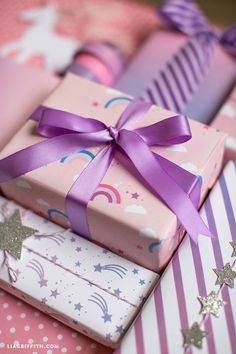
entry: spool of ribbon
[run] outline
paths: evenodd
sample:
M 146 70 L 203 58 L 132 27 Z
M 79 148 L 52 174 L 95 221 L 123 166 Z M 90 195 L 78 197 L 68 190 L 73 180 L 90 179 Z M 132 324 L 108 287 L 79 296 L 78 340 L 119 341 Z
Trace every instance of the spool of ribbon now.
M 166 0 L 161 6 L 158 11 L 159 15 L 169 27 L 188 36 L 189 38 L 184 46 L 179 49 L 176 53 L 156 75 L 141 95 L 147 101 L 159 105 L 167 109 L 180 113 L 184 110 L 187 104 L 198 90 L 200 85 L 205 78 L 213 57 L 216 44 L 219 43 L 232 55 L 236 55 L 236 25 L 232 26 L 223 33 L 211 26 L 197 5 L 193 0 Z
M 126 62 L 126 57 L 125 53 L 121 51 L 118 47 L 108 42 L 88 42 L 75 54 L 73 63 L 69 66 L 67 70 L 77 75 L 85 77 L 89 79 L 107 86 L 112 86 L 122 71 Z
M 87 214 L 87 206 L 95 191 L 105 175 L 117 151 L 125 155 L 136 169 L 141 180 L 154 195 L 162 200 L 176 215 L 196 243 L 199 234 L 212 237 L 211 233 L 199 215 L 197 209 L 199 200 L 194 204 L 185 190 L 185 186 L 190 181 L 194 181 L 197 177 L 150 150 L 150 146 L 168 146 L 174 144 L 180 144 L 192 138 L 187 118 L 181 115 L 175 115 L 169 118 L 145 127 L 133 129 L 134 125 L 149 111 L 151 104 L 135 98 L 125 109 L 121 115 L 115 127 L 109 126 L 96 119 L 87 118 L 67 112 L 40 106 L 33 116 L 34 120 L 39 121 L 37 129 L 39 134 L 47 139 L 39 143 L 24 149 L 5 158 L 0 161 L 0 180 L 1 184 L 59 159 L 81 149 L 101 145 L 101 149 L 96 156 L 83 171 L 71 188 L 66 198 L 66 207 L 69 219 L 73 230 L 84 237 L 90 236 Z

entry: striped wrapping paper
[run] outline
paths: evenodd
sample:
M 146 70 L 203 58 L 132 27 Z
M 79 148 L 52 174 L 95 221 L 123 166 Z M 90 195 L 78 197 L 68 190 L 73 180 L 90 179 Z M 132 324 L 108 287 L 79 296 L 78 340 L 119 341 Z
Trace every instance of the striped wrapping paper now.
M 215 285 L 217 277 L 212 268 L 222 268 L 228 261 L 236 272 L 236 257 L 232 258 L 233 249 L 229 242 L 236 241 L 236 166 L 234 162 L 229 162 L 204 205 L 201 212 L 203 217 L 216 236 L 213 240 L 202 236 L 199 240 L 199 247 L 191 242 L 187 235 L 162 277 L 160 283 L 123 341 L 120 348 L 113 354 L 175 354 L 184 353 L 182 330 L 190 328 L 194 322 L 198 322 L 202 330 L 209 332 L 207 337 L 202 339 L 202 350 L 192 346 L 185 350 L 187 354 L 197 353 L 202 354 L 231 354 L 235 353 L 236 347 L 236 279 L 234 279 L 234 288 L 224 285 Z M 208 314 L 204 317 L 200 313 L 201 306 L 197 296 L 207 296 L 212 290 L 219 291 L 218 298 L 226 302 L 225 306 L 220 308 L 220 318 Z

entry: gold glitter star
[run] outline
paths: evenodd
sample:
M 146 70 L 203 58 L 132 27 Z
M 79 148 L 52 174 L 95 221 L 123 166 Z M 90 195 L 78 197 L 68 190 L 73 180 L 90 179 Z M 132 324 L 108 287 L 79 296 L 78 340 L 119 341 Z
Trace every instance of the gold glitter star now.
M 225 284 L 232 288 L 234 288 L 234 278 L 236 278 L 236 272 L 232 270 L 232 268 L 230 265 L 230 263 L 226 263 L 222 269 L 213 269 L 217 276 L 216 285 L 220 285 Z
M 236 257 L 236 242 L 230 242 L 230 246 L 231 245 L 233 249 L 233 253 L 232 253 L 231 257 Z
M 23 225 L 21 220 L 20 211 L 16 210 L 12 216 L 9 219 L 2 223 L 0 223 L 0 249 L 8 251 L 14 258 L 19 259 L 21 258 L 22 243 L 25 239 L 35 234 L 38 230 L 33 229 L 29 227 Z
M 202 348 L 202 339 L 208 335 L 208 332 L 204 331 L 201 330 L 198 323 L 196 322 L 188 329 L 183 329 L 181 330 L 184 337 L 184 347 L 186 348 L 192 345 L 200 349 Z
M 203 314 L 212 314 L 217 317 L 219 317 L 219 313 L 220 307 L 223 307 L 225 303 L 224 301 L 217 298 L 217 293 L 216 295 L 215 291 L 211 291 L 210 294 L 205 297 L 197 296 L 199 297 L 197 297 L 200 302 L 202 306 L 200 313 Z

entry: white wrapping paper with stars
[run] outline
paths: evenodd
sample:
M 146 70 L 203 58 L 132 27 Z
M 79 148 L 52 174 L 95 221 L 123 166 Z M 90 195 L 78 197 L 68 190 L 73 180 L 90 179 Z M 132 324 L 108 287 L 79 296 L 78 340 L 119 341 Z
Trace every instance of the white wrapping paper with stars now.
M 112 347 L 117 345 L 131 324 L 143 303 L 152 289 L 158 278 L 157 274 L 122 258 L 101 247 L 94 244 L 22 208 L 0 196 L 0 224 L 7 223 L 15 212 L 19 209 L 22 226 L 37 230 L 34 235 L 25 239 L 22 244 L 21 259 L 16 259 L 6 250 L 0 250 L 0 287 L 23 299 L 27 302 L 59 320 L 78 331 L 83 333 L 97 341 Z

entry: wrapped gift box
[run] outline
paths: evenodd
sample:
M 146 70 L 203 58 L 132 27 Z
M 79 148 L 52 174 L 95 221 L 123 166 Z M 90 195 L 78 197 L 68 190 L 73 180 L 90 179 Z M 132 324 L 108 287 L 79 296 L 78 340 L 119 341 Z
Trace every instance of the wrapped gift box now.
M 91 239 L 128 258 L 152 270 L 158 271 L 164 267 L 171 257 L 181 238 L 184 231 L 173 212 L 162 203 L 130 170 L 130 165 L 126 166 L 126 162 L 117 154 L 102 182 L 88 206 L 88 217 Z M 2 190 L 8 198 L 16 201 L 66 227 L 68 226 L 68 220 L 65 209 L 65 198 L 74 181 L 101 148 L 94 148 L 76 152 L 71 155 L 2 185 Z M 156 152 L 197 176 L 193 184 L 186 183 L 185 187 L 188 192 L 196 195 L 196 190 L 200 180 L 202 184 L 202 198 L 213 185 L 221 167 L 225 136 L 216 130 L 190 120 L 191 129 L 193 138 L 186 143 L 178 146 L 162 147 L 153 147 L 152 151 Z M 53 107 L 87 117 L 93 117 L 114 126 L 127 104 L 131 99 L 122 93 L 78 77 L 69 73 L 54 92 L 43 104 L 48 107 Z M 2 158 L 42 140 L 42 138 L 34 134 L 35 121 L 28 121 L 6 147 L 0 156 Z M 154 106 L 146 114 L 139 126 L 148 125 L 174 115 L 173 113 Z
M 26 354 L 32 354 L 32 352 L 36 352 L 39 354 L 78 353 L 83 354 L 111 354 L 112 349 L 107 348 L 76 332 L 59 322 L 51 318 L 45 314 L 35 309 L 24 302 L 4 291 L 0 289 L 0 315 L 1 319 L 0 330 L 0 348 L 2 353 L 4 351 L 9 352 L 22 351 Z M 11 288 L 7 285 L 7 291 L 13 292 Z
M 0 251 L 0 264 L 4 264 L 0 269 L 1 287 L 9 288 L 14 295 L 21 297 L 27 302 L 78 331 L 102 343 L 112 347 L 116 345 L 130 325 L 145 299 L 156 282 L 158 275 L 118 256 L 48 221 L 27 210 L 22 209 L 14 203 L 0 197 L 1 222 L 5 222 L 11 218 L 16 210 L 20 209 L 22 224 L 37 231 L 32 237 L 28 237 L 23 243 L 21 259 L 16 261 L 11 255 L 7 266 L 4 262 L 4 252 Z M 9 275 L 9 269 L 14 275 L 13 284 Z
M 1 125 L 5 127 L 0 130 L 0 151 L 17 131 L 26 121 L 28 118 L 37 107 L 49 94 L 56 86 L 59 81 L 56 77 L 50 75 L 32 68 L 23 67 L 23 66 L 6 59 L 0 58 L 0 90 L 1 94 L 0 96 L 1 114 L 0 119 Z
M 216 116 L 212 123 L 212 126 L 223 131 L 229 135 L 229 136 L 226 141 L 225 152 L 225 161 L 234 160 L 236 160 L 236 86 L 235 86 L 230 95 Z
M 161 78 L 158 77 L 159 73 L 173 57 L 188 41 L 189 37 L 180 33 L 176 30 L 166 29 L 160 29 L 152 34 L 146 41 L 139 51 L 130 62 L 126 69 L 114 86 L 118 89 L 134 96 L 143 96 L 146 100 L 149 96 L 144 93 L 148 87 L 151 91 L 155 103 L 155 93 L 159 93 L 155 87 L 154 79 L 158 78 L 157 80 L 164 93 L 167 103 L 166 107 L 171 108 L 173 105 L 172 99 L 173 93 L 178 98 L 181 93 L 178 84 L 176 84 L 174 76 L 167 69 L 167 79 L 171 88 L 172 93 L 168 92 Z M 194 119 L 203 123 L 209 123 L 228 94 L 232 87 L 236 78 L 236 65 L 235 58 L 226 52 L 222 45 L 216 45 L 211 63 L 205 79 L 200 85 L 198 90 L 184 107 L 181 112 Z M 197 73 L 197 62 L 193 54 L 189 53 L 190 59 Z M 185 73 L 191 77 L 191 70 L 186 62 L 184 67 Z M 181 77 L 181 84 L 184 89 L 185 93 L 188 92 L 188 85 L 185 85 Z M 179 72 L 178 65 L 175 63 L 174 69 L 178 76 Z
M 193 244 L 188 236 L 186 236 L 163 275 L 159 284 L 154 293 L 146 304 L 137 320 L 125 337 L 119 350 L 115 351 L 115 354 L 156 354 L 160 353 L 171 354 L 188 352 L 205 354 L 210 353 L 234 353 L 236 340 L 235 322 L 236 314 L 236 266 L 235 262 L 236 252 L 236 164 L 231 161 L 227 166 L 211 192 L 201 211 L 202 215 L 215 235 L 215 239 L 203 238 L 199 239 L 199 245 Z M 192 345 L 186 352 L 182 344 L 189 344 L 192 340 L 196 346 L 202 346 L 202 351 Z M 221 280 L 225 280 L 227 284 L 221 284 Z M 208 297 L 213 290 L 215 293 Z M 209 299 L 202 299 L 206 295 Z M 204 331 L 208 332 L 206 338 Z M 199 301 L 198 296 L 200 296 L 202 301 Z M 182 336 L 181 330 L 185 331 Z M 201 309 L 205 314 L 200 313 Z M 205 304 L 202 308 L 201 303 Z M 226 270 L 222 270 L 224 266 Z M 208 311 L 212 311 L 209 315 Z
M 138 4 L 132 1 L 108 0 L 69 0 L 71 1 L 60 0 L 46 1 L 42 4 L 41 0 L 24 0 L 20 1 L 14 0 L 10 3 L 6 0 L 1 0 L 1 8 L 4 15 L 1 19 L 2 23 L 0 31 L 0 51 L 1 55 L 24 63 L 31 66 L 43 68 L 46 70 L 59 72 L 64 69 L 70 64 L 74 54 L 85 42 L 93 40 L 107 41 L 112 43 L 129 55 L 134 53 L 142 40 L 147 36 L 157 27 L 159 22 L 153 8 L 144 4 Z

